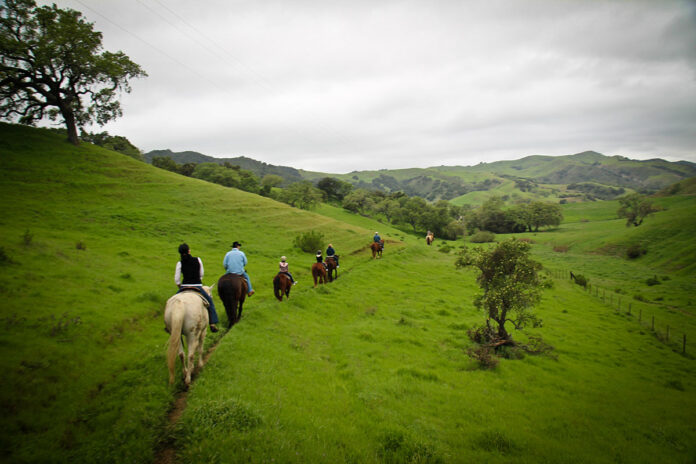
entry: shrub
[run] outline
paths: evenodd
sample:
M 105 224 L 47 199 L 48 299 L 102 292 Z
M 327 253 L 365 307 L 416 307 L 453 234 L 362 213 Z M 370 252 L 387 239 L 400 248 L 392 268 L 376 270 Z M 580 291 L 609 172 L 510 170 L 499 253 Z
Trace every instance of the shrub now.
M 575 275 L 575 283 L 581 286 L 586 287 L 588 282 L 588 280 L 582 275 L 579 274 Z
M 76 249 L 81 250 L 86 250 L 86 244 L 82 241 L 78 241 L 76 244 Z
M 653 276 L 652 278 L 649 278 L 645 280 L 646 285 L 651 286 L 658 285 L 661 283 L 657 276 Z
M 496 357 L 492 355 L 492 348 L 484 345 L 480 345 L 476 347 L 468 349 L 467 354 L 475 360 L 476 360 L 481 368 L 488 369 L 492 369 L 496 367 L 499 361 Z
M 324 237 L 323 233 L 316 231 L 312 230 L 312 231 L 303 233 L 297 236 L 294 240 L 294 245 L 299 248 L 303 251 L 308 252 L 315 252 L 319 250 L 323 249 L 324 241 Z
M 443 253 L 448 253 L 453 249 L 448 245 L 443 245 L 438 251 L 442 252 Z
M 467 332 L 468 337 L 474 342 L 478 344 L 485 344 L 496 338 L 496 334 L 492 329 L 487 326 L 483 325 L 484 326 L 476 326 L 471 328 Z
M 0 247 L 0 263 L 12 263 L 14 262 L 10 256 L 7 253 L 3 247 Z
M 644 295 L 640 294 L 635 294 L 633 297 L 633 299 L 638 300 L 636 301 L 647 302 L 648 301 L 646 297 Z
M 480 243 L 495 242 L 495 234 L 491 232 L 487 231 L 479 231 L 470 236 L 470 241 L 474 243 Z
M 556 252 L 565 253 L 568 251 L 569 247 L 566 245 L 557 245 L 559 246 L 554 246 L 553 251 Z
M 635 244 L 630 246 L 629 246 L 626 251 L 626 255 L 628 259 L 635 259 L 647 253 L 647 251 L 643 245 Z

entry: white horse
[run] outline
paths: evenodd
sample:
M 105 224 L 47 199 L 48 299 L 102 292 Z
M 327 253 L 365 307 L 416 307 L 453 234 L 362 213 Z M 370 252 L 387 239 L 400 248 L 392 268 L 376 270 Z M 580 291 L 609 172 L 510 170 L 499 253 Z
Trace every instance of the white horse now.
M 167 358 L 169 373 L 169 383 L 173 385 L 177 353 L 183 365 L 184 382 L 188 387 L 191 382 L 191 376 L 194 369 L 194 361 L 197 353 L 199 357 L 197 368 L 203 367 L 202 351 L 209 321 L 208 311 L 205 306 L 203 296 L 194 291 L 177 293 L 167 301 L 164 316 L 165 325 L 170 334 L 168 343 Z M 186 336 L 186 343 L 188 347 L 188 357 L 185 356 L 182 344 L 182 336 Z M 212 297 L 212 287 L 203 286 L 203 289 Z

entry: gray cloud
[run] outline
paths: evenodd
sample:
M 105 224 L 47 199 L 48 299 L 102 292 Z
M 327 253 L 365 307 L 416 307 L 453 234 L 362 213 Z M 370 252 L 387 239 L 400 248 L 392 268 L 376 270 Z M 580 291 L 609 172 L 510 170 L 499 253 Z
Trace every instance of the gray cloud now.
M 534 154 L 564 155 L 591 149 L 611 155 L 696 160 L 696 9 L 693 2 L 545 0 L 447 2 L 386 1 L 320 2 L 136 0 L 60 0 L 57 5 L 80 10 L 104 35 L 105 49 L 122 50 L 146 69 L 151 77 L 134 83 L 132 93 L 123 97 L 124 117 L 103 129 L 125 136 L 142 149 L 194 150 L 215 156 L 245 155 L 267 162 L 336 173 L 369 168 L 390 168 L 454 164 L 467 165 Z

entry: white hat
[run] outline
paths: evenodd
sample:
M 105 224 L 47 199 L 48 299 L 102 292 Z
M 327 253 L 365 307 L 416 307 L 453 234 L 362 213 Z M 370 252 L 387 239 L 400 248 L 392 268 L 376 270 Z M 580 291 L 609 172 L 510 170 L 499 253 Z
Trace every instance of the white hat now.
M 281 256 L 281 261 L 286 261 L 286 256 Z

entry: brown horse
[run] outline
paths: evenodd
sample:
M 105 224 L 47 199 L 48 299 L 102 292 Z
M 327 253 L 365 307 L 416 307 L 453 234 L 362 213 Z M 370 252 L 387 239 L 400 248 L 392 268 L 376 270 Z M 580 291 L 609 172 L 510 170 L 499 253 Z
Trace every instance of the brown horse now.
M 326 265 L 328 273 L 328 281 L 331 282 L 336 278 L 337 280 L 338 273 L 336 260 L 332 257 L 327 257 L 325 260 Z M 335 276 L 334 278 L 334 274 L 335 272 Z
M 292 285 L 292 283 L 288 275 L 280 271 L 273 279 L 274 294 L 277 299 L 282 302 L 283 298 L 283 293 L 288 299 Z
M 241 319 L 243 306 L 248 290 L 247 284 L 244 276 L 240 275 L 227 273 L 220 277 L 217 284 L 218 295 L 221 301 L 223 302 L 228 319 L 228 328 L 230 328 Z
M 383 239 L 379 241 L 381 242 L 373 242 L 370 246 L 370 247 L 372 251 L 372 257 L 374 260 L 377 256 L 381 258 L 384 244 L 384 240 Z
M 314 281 L 314 287 L 316 288 L 318 282 L 322 284 L 326 283 L 327 279 L 327 272 L 322 263 L 317 262 L 312 265 L 311 270 Z
M 431 245 L 434 240 L 434 236 L 431 232 L 430 234 L 426 235 L 426 243 L 427 245 Z

